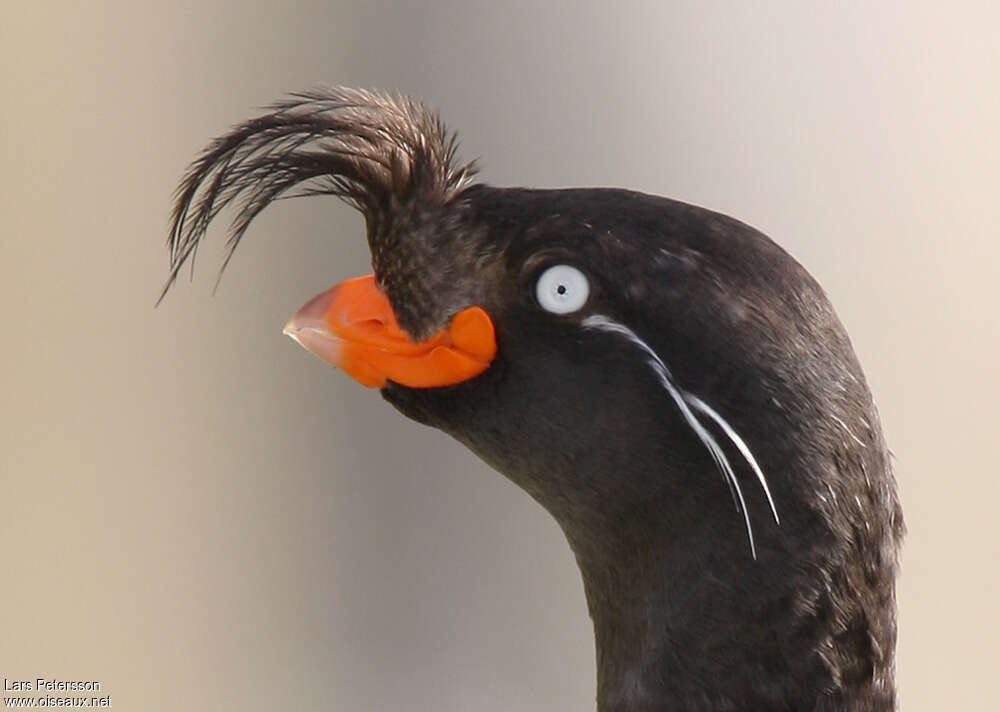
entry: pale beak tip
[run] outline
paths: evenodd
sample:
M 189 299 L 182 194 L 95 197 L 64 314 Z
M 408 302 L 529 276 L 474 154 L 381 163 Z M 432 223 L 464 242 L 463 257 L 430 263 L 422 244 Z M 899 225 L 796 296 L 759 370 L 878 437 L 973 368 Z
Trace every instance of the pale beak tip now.
M 332 366 L 340 368 L 344 357 L 343 341 L 331 331 L 327 317 L 331 302 L 338 288 L 335 287 L 316 296 L 300 308 L 283 327 L 282 333 L 295 341 L 298 345 Z
M 303 323 L 294 317 L 285 326 L 282 333 L 292 339 L 301 347 L 334 367 L 340 367 L 342 353 L 341 342 L 325 328 L 309 323 Z

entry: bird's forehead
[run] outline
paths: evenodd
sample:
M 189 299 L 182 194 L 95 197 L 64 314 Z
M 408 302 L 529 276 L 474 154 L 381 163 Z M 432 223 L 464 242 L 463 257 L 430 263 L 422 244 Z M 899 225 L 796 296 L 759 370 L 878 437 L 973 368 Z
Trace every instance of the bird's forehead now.
M 453 315 L 465 307 L 479 302 L 484 286 L 483 278 L 502 246 L 490 237 L 485 227 L 470 219 L 462 204 L 435 206 L 413 204 L 398 207 L 389 219 L 368 226 L 373 268 L 377 281 L 388 297 L 400 325 L 414 338 L 423 338 L 445 326 Z

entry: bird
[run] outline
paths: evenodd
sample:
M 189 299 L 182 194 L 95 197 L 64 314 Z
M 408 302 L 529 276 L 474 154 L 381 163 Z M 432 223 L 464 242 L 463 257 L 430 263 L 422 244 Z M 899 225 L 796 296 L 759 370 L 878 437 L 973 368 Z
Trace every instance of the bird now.
M 379 394 L 404 416 L 447 433 L 520 487 L 555 518 L 579 567 L 595 638 L 597 708 L 600 712 L 764 710 L 879 712 L 895 709 L 896 583 L 904 524 L 889 452 L 873 398 L 846 331 L 818 282 L 783 248 L 748 224 L 705 208 L 628 189 L 498 187 L 477 181 L 478 164 L 459 160 L 457 137 L 424 102 L 398 93 L 341 87 L 319 87 L 289 95 L 212 141 L 191 164 L 176 192 L 168 239 L 170 267 L 160 300 L 194 256 L 220 210 L 235 209 L 219 279 L 256 215 L 280 197 L 335 196 L 364 215 L 373 273 L 344 282 L 307 301 L 289 320 L 284 332 L 315 355 Z

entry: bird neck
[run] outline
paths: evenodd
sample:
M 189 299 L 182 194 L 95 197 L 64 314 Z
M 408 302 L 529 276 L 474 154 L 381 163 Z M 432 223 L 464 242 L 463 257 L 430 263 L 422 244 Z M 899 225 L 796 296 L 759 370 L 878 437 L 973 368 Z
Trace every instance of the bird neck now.
M 709 648 L 725 634 L 721 619 L 716 630 L 697 629 L 706 623 L 704 613 L 711 600 L 717 579 L 695 570 L 695 563 L 677 555 L 677 546 L 670 543 L 670 532 L 642 516 L 631 523 L 622 522 L 616 530 L 602 525 L 600 539 L 586 535 L 569 538 L 582 573 L 588 606 L 595 633 L 598 712 L 635 712 L 723 708 L 725 681 L 718 678 L 720 669 Z M 743 651 L 729 650 L 730 662 Z M 639 518 L 644 520 L 641 526 L 633 525 Z
M 603 565 L 578 559 L 583 577 L 589 612 L 594 625 L 597 675 L 597 699 L 599 712 L 617 712 L 645 710 L 670 709 L 667 688 L 664 683 L 677 673 L 669 669 L 668 659 L 674 657 L 667 652 L 675 647 L 672 633 L 676 604 L 671 603 L 669 583 L 659 576 L 661 561 L 653 557 Z
M 829 616 L 822 601 L 811 607 L 803 605 L 802 591 L 812 590 L 801 570 L 780 553 L 780 545 L 763 548 L 755 561 L 737 536 L 730 544 L 713 540 L 712 525 L 672 519 L 666 504 L 660 501 L 615 522 L 564 527 L 580 567 L 595 632 L 598 712 L 620 712 L 819 709 L 833 711 L 894 709 L 891 680 L 883 680 L 890 692 L 884 695 L 872 688 L 871 668 L 861 647 L 855 650 L 851 641 L 831 640 Z M 832 672 L 823 645 L 845 670 L 869 668 L 856 676 Z

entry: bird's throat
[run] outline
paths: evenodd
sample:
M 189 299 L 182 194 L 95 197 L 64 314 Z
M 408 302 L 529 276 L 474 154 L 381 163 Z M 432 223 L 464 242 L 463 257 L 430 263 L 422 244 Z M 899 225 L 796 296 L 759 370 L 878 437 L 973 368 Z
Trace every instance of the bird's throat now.
M 599 537 L 572 527 L 566 531 L 582 574 L 589 611 L 595 630 L 598 711 L 605 712 L 680 711 L 734 709 L 813 709 L 831 680 L 816 650 L 816 621 L 790 611 L 796 596 L 794 576 L 783 570 L 783 563 L 766 557 L 754 561 L 741 547 L 737 536 L 731 548 L 712 549 L 709 531 L 653 514 L 664 511 L 662 502 L 613 528 L 604 523 Z M 687 537 L 678 536 L 678 529 L 687 529 Z M 833 705 L 828 709 L 849 709 Z
M 582 573 L 588 607 L 595 633 L 598 711 L 603 712 L 685 709 L 684 700 L 699 677 L 698 651 L 682 650 L 693 622 L 687 609 L 697 597 L 698 581 L 687 572 L 677 571 L 684 566 L 670 555 L 675 547 L 664 541 L 657 541 L 654 532 L 623 532 L 620 539 L 605 538 L 602 546 L 595 546 L 595 541 L 569 538 Z

